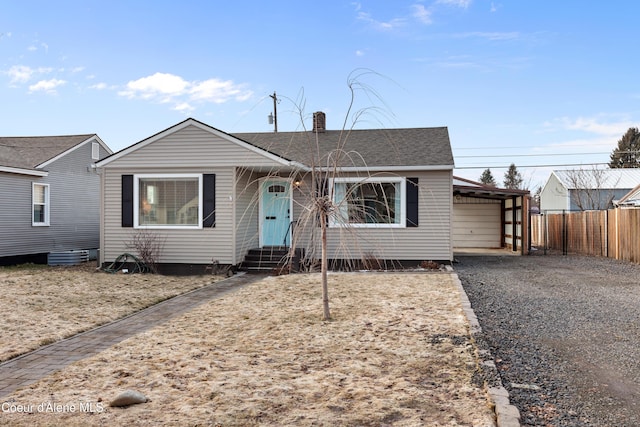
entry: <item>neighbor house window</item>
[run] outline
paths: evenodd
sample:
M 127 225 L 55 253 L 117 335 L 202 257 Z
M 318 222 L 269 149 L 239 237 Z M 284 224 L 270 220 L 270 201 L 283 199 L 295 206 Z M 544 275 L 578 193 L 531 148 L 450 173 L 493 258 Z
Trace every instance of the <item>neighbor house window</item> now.
M 134 214 L 136 227 L 162 228 L 201 228 L 202 210 L 202 175 L 177 174 L 173 175 L 136 175 L 134 183 L 135 210 Z
M 404 227 L 406 223 L 405 202 L 405 180 L 401 178 L 370 178 L 366 179 L 356 178 L 335 178 L 333 182 L 333 201 L 337 207 L 336 214 L 332 216 L 330 225 L 335 226 L 379 227 Z
M 32 188 L 32 226 L 49 226 L 49 203 L 50 205 L 49 197 L 49 184 L 43 184 L 33 183 Z

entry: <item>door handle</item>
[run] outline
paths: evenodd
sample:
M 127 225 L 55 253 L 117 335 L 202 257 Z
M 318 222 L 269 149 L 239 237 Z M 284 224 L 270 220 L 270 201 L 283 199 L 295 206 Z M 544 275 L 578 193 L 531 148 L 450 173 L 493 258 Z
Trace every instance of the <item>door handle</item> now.
M 266 216 L 265 219 L 268 220 L 276 220 L 276 216 Z

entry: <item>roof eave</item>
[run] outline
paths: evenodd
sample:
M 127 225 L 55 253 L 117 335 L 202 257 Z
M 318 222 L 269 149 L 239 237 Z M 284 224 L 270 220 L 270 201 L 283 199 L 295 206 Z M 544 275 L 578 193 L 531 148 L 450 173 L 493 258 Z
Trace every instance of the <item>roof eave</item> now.
M 189 126 L 194 126 L 225 139 L 276 162 L 284 166 L 294 166 L 294 162 L 272 153 L 241 139 L 212 127 L 192 118 L 190 118 L 169 128 L 130 146 L 96 163 L 96 167 L 103 167 L 116 160 L 126 155 L 150 144 L 166 136 L 179 131 Z
M 322 171 L 352 172 L 377 172 L 400 171 L 405 171 L 409 172 L 414 171 L 448 171 L 454 169 L 454 165 L 413 165 L 411 166 L 379 166 L 357 167 L 324 167 L 318 168 Z
M 35 166 L 37 168 L 42 168 L 47 166 L 53 162 L 65 156 L 71 152 L 90 142 L 94 141 L 99 143 L 109 154 L 113 154 L 112 153 L 111 149 L 99 138 L 97 134 L 93 134 L 88 138 L 60 153 L 54 157 L 42 163 Z
M 13 167 L 0 166 L 0 172 L 10 173 L 31 176 L 42 177 L 46 177 L 49 173 L 46 171 L 42 171 L 38 170 L 28 169 Z

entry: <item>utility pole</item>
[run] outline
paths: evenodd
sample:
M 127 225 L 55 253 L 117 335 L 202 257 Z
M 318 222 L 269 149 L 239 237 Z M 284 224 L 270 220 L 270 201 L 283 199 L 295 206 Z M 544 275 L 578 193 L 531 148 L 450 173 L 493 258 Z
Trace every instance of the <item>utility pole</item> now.
M 274 124 L 274 131 L 276 134 L 278 130 L 277 123 L 277 96 L 275 90 L 273 94 L 274 95 L 269 95 L 273 100 L 273 114 L 269 114 L 269 122 L 270 124 Z

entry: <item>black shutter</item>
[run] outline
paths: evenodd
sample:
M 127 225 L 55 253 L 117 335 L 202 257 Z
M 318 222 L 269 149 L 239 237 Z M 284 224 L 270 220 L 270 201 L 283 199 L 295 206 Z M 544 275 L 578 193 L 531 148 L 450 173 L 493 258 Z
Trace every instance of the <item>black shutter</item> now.
M 122 204 L 121 213 L 122 219 L 121 221 L 122 227 L 133 227 L 134 223 L 134 212 L 133 179 L 133 175 L 122 175 L 122 185 L 121 189 L 122 193 Z
M 203 174 L 203 227 L 215 227 L 215 198 L 216 194 L 215 183 L 216 174 Z
M 414 178 L 406 178 L 406 227 L 418 227 L 418 177 Z

